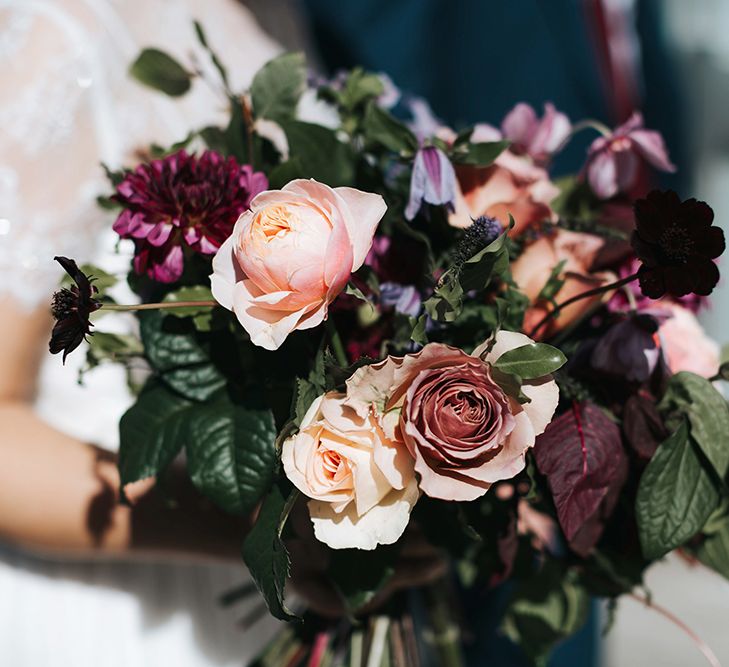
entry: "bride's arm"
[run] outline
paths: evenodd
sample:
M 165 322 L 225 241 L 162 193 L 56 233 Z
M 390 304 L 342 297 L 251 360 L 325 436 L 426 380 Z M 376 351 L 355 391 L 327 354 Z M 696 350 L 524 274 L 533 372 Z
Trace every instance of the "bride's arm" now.
M 237 557 L 245 528 L 244 523 L 223 515 L 206 503 L 182 479 L 170 490 L 174 497 L 174 505 L 153 490 L 150 483 L 141 483 L 130 489 L 133 508 L 118 503 L 119 479 L 114 455 L 65 435 L 45 424 L 35 415 L 29 402 L 39 359 L 44 350 L 51 323 L 45 308 L 29 314 L 8 299 L 2 299 L 0 305 L 0 361 L 0 473 L 0 539 L 48 556 L 79 557 L 208 559 Z

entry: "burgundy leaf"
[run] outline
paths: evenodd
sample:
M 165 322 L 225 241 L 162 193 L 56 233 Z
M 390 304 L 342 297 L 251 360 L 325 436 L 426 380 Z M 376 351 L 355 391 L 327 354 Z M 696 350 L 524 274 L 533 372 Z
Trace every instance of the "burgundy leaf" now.
M 574 403 L 572 408 L 553 421 L 537 440 L 534 452 L 538 469 L 547 479 L 554 501 L 559 521 L 567 540 L 571 543 L 589 520 L 602 520 L 606 513 L 612 511 L 619 491 L 625 481 L 627 470 L 627 458 L 622 445 L 619 428 L 595 405 L 589 402 Z M 579 551 L 584 552 L 594 546 L 603 531 L 600 524 L 599 531 L 593 526 L 587 527 L 579 541 Z
M 638 456 L 643 459 L 651 459 L 659 444 L 669 436 L 657 409 L 655 401 L 642 395 L 637 394 L 629 398 L 625 405 L 623 412 L 623 429 L 628 443 Z

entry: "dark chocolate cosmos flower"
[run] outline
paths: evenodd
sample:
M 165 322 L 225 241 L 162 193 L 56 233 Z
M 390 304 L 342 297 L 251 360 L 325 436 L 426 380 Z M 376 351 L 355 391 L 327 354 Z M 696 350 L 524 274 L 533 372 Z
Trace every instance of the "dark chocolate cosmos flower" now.
M 80 270 L 74 260 L 64 257 L 54 257 L 75 282 L 70 288 L 65 287 L 54 293 L 52 303 L 52 313 L 56 321 L 52 331 L 49 349 L 52 354 L 63 352 L 64 363 L 68 354 L 78 347 L 85 338 L 91 331 L 90 314 L 101 307 L 101 303 L 93 298 L 97 290 L 91 283 L 91 279 Z
M 710 294 L 719 279 L 719 271 L 714 261 L 725 249 L 724 232 L 713 224 L 714 212 L 705 202 L 692 199 L 682 201 L 674 191 L 662 191 L 654 190 L 644 199 L 636 200 L 635 207 L 636 226 L 631 242 L 636 254 L 642 263 L 639 273 L 641 291 L 647 296 L 656 299 L 667 293 L 677 298 L 691 293 L 703 296 Z

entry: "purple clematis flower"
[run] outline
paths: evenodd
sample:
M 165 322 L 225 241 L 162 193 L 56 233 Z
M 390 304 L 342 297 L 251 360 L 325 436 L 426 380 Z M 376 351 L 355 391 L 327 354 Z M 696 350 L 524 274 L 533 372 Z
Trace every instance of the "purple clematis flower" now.
M 600 136 L 590 145 L 585 169 L 590 186 L 597 196 L 603 199 L 608 199 L 619 193 L 629 190 L 635 183 L 641 158 L 662 171 L 673 172 L 677 169 L 671 162 L 664 142 L 660 132 L 643 128 L 643 118 L 641 113 L 635 111 L 627 122 L 617 128 L 608 136 Z
M 657 336 L 657 332 L 661 324 L 671 317 L 671 312 L 667 310 L 652 309 L 637 312 L 630 315 L 624 320 L 612 326 L 608 331 L 597 343 L 591 355 L 591 363 L 592 367 L 603 372 L 624 377 L 627 381 L 645 382 L 652 374 L 660 358 L 661 352 Z
M 450 161 L 443 151 L 434 146 L 426 146 L 418 150 L 415 158 L 411 180 L 409 201 L 405 211 L 405 218 L 410 221 L 414 219 L 424 203 L 435 205 L 446 205 L 453 211 L 456 197 L 456 178 L 455 171 Z
M 416 317 L 420 314 L 422 302 L 419 292 L 413 285 L 402 285 L 398 283 L 390 282 L 385 282 L 380 285 L 380 302 L 382 306 L 389 307 L 393 307 L 396 312 L 414 317 Z
M 535 110 L 529 105 L 525 103 L 518 103 L 504 118 L 501 125 L 501 130 L 504 137 L 512 142 L 510 149 L 513 153 L 529 155 L 537 164 L 542 165 L 564 144 L 571 131 L 571 124 L 568 118 L 564 113 L 557 111 L 553 104 L 547 102 L 544 106 L 544 113 L 541 119 L 537 117 Z

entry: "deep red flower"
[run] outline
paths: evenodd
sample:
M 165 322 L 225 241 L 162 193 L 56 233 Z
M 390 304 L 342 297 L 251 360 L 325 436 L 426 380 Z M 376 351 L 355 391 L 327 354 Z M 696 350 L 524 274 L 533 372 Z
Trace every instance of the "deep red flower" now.
M 264 173 L 254 171 L 250 165 L 239 165 L 233 157 L 225 158 L 214 151 L 207 151 L 198 157 L 182 150 L 164 158 L 140 165 L 119 183 L 114 199 L 125 207 L 112 228 L 123 238 L 133 238 L 136 248 L 134 263 L 135 271 L 160 282 L 171 283 L 179 279 L 183 272 L 185 247 L 203 255 L 213 255 L 229 236 L 239 215 L 247 209 L 252 198 L 269 186 Z
M 654 190 L 644 199 L 637 200 L 634 207 L 636 223 L 631 242 L 636 254 L 642 263 L 639 273 L 639 282 L 643 294 L 655 299 L 667 294 L 678 297 L 692 293 L 703 296 L 711 293 L 719 278 L 719 272 L 714 260 L 721 255 L 725 248 L 724 232 L 713 224 L 714 212 L 705 202 L 692 199 L 682 201 L 674 191 L 662 191 Z
M 92 279 L 85 275 L 78 267 L 74 260 L 64 257 L 54 257 L 76 283 L 69 288 L 65 287 L 54 293 L 52 303 L 52 314 L 56 320 L 49 345 L 49 351 L 53 354 L 63 351 L 63 359 L 64 363 L 68 354 L 77 348 L 80 344 L 91 331 L 90 314 L 101 307 L 101 303 L 93 298 L 97 290 L 91 283 Z

